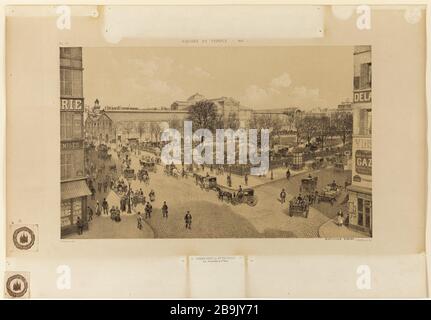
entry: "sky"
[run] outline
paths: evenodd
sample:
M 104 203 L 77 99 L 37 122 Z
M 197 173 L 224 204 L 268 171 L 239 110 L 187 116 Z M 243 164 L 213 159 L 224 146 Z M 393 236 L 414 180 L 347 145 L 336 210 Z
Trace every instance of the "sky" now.
M 175 47 L 83 48 L 84 80 L 84 96 L 87 105 L 91 106 L 96 98 L 100 100 L 101 106 L 125 106 L 145 108 L 154 107 L 169 107 L 175 100 L 184 100 L 198 92 L 208 98 L 214 98 L 223 96 L 235 98 L 244 106 L 256 109 L 295 107 L 308 110 L 319 107 L 335 108 L 338 104 L 346 99 L 351 101 L 353 76 L 353 48 L 349 46 L 307 46 L 295 47 L 289 46 L 267 47 L 215 47 L 207 48 Z

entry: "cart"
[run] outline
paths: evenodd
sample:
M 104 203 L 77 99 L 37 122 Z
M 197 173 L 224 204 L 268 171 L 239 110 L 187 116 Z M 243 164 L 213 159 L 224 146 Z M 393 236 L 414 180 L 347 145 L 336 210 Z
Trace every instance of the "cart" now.
M 124 168 L 123 174 L 126 179 L 131 179 L 135 180 L 136 178 L 136 174 L 134 170 L 135 169 L 126 168 L 125 170 Z
M 217 186 L 217 178 L 212 176 L 208 176 L 210 177 L 203 177 L 202 180 L 202 187 L 207 191 L 211 190 L 215 190 Z
M 232 204 L 235 205 L 245 203 L 249 205 L 254 207 L 257 204 L 258 200 L 256 195 L 255 194 L 254 189 L 248 188 L 237 192 L 235 196 L 235 193 L 232 199 Z
M 289 216 L 292 217 L 295 215 L 301 215 L 306 218 L 308 218 L 309 208 L 309 204 L 307 200 L 299 197 L 297 197 L 289 201 Z
M 147 170 L 151 172 L 157 172 L 157 168 L 155 163 L 153 162 L 144 161 L 140 160 L 140 164 L 142 168 L 143 169 Z

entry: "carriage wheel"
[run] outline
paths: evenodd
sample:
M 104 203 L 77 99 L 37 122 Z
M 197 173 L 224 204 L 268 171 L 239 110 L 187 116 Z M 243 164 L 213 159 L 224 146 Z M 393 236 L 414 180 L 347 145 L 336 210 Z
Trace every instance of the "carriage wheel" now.
M 253 207 L 256 206 L 256 205 L 258 201 L 257 202 L 257 197 L 253 197 L 253 199 L 248 201 L 248 205 Z

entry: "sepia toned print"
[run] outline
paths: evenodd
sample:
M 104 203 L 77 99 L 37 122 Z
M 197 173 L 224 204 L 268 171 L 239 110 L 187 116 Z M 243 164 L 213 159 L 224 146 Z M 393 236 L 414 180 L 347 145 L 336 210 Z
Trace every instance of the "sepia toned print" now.
M 372 159 L 371 142 L 372 114 L 371 105 L 372 71 L 370 46 L 318 46 L 284 47 L 168 48 L 98 48 L 60 47 L 61 233 L 62 238 L 90 239 L 155 238 L 363 238 L 372 237 Z M 235 133 L 230 142 L 221 130 Z M 165 154 L 178 155 L 166 161 Z M 247 161 L 240 162 L 242 154 Z M 217 139 L 222 132 L 221 144 Z

